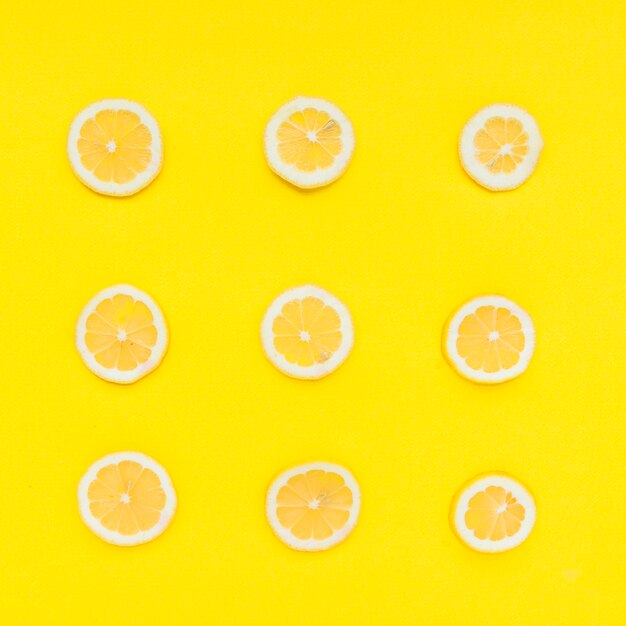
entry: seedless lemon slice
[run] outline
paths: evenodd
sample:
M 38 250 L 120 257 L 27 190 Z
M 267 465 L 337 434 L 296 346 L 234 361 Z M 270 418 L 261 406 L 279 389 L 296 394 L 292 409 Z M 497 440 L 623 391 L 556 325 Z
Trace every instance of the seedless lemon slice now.
M 78 496 L 80 513 L 87 526 L 97 535 L 107 542 L 118 545 L 129 546 L 147 542 L 158 536 L 168 527 L 175 512 L 177 503 L 175 492 L 170 479 L 164 468 L 153 459 L 139 452 L 119 452 L 104 457 L 92 464 L 79 483 Z
M 282 106 L 270 120 L 266 128 L 264 140 L 266 157 L 271 169 L 280 176 L 298 187 L 307 188 L 326 185 L 337 179 L 347 167 L 351 159 L 355 143 L 353 128 L 351 123 L 344 113 L 335 105 L 323 99 L 299 96 Z
M 543 140 L 535 119 L 525 110 L 510 104 L 493 104 L 476 113 L 465 126 L 461 134 L 459 148 L 462 165 L 471 178 L 488 189 L 495 190 L 507 190 L 517 187 L 526 181 L 535 170 L 543 145 Z
M 475 382 L 482 383 L 499 383 L 516 377 L 526 370 L 533 354 L 535 345 L 535 329 L 530 316 L 518 305 L 509 299 L 496 295 L 485 295 L 470 300 L 453 313 L 443 330 L 442 337 L 442 350 L 446 359 L 459 374 Z
M 353 324 L 348 310 L 344 304 L 329 292 L 314 286 L 303 286 L 286 291 L 275 299 L 267 310 L 261 326 L 261 335 L 263 347 L 267 357 L 279 370 L 292 377 L 307 379 L 315 379 L 328 375 L 342 364 L 350 353 L 353 343 Z
M 79 353 L 85 364 L 94 374 L 106 380 L 118 383 L 131 383 L 149 373 L 159 365 L 167 349 L 168 341 L 168 332 L 164 316 L 156 303 L 149 295 L 130 285 L 116 285 L 97 293 L 85 306 L 79 317 L 76 328 L 76 345 Z
M 361 499 L 359 486 L 350 472 L 341 466 L 325 462 L 316 462 L 294 467 L 284 472 L 274 480 L 267 493 L 266 507 L 267 517 L 271 527 L 279 538 L 289 546 L 297 550 L 312 551 L 325 550 L 344 540 L 354 527 L 358 519 Z
M 476 477 L 461 488 L 453 499 L 450 512 L 451 525 L 460 540 L 471 548 L 481 552 L 502 552 L 516 547 L 528 537 L 534 526 L 536 517 L 536 508 L 534 500 L 528 489 L 515 479 L 503 473 L 490 473 Z
M 123 196 L 134 194 L 149 184 L 159 173 L 162 163 L 162 147 L 161 134 L 157 122 L 143 106 L 127 100 L 111 99 L 94 103 L 79 113 L 71 124 L 67 148 L 69 159 L 75 173 L 82 182 L 95 191 L 106 195 Z

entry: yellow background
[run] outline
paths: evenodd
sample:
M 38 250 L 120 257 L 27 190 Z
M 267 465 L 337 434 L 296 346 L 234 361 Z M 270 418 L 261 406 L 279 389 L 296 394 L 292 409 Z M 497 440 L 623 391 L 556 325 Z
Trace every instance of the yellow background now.
M 617 625 L 624 613 L 624 508 L 625 142 L 624 89 L 626 16 L 622 2 L 329 2 L 281 2 L 45 3 L 4 3 L 0 16 L 0 105 L 1 417 L 0 615 L 6 624 L 255 624 L 602 625 Z M 93 194 L 74 177 L 64 154 L 68 125 L 82 107 L 104 97 L 126 97 L 143 103 L 161 123 L 166 154 L 163 173 L 147 190 L 128 200 Z M 88 465 L 105 453 L 137 449 L 162 461 L 176 484 L 180 507 L 168 532 L 149 545 L 128 550 L 107 545 L 86 530 L 77 513 L 75 486 Z M 125 281 L 150 292 L 162 306 L 171 328 L 170 350 L 158 371 L 129 388 L 103 382 L 85 369 L 73 346 L 77 313 L 96 290 Z M 293 553 L 273 536 L 264 518 L 264 490 L 277 471 L 312 458 L 344 463 L 358 477 L 363 493 L 363 515 L 348 541 L 324 554 Z M 283 289 L 311 281 L 340 296 L 353 313 L 357 343 L 345 366 L 318 383 L 291 380 L 274 369 L 262 355 L 258 329 L 265 307 Z M 486 292 L 502 293 L 523 305 L 535 320 L 539 343 L 529 371 L 517 381 L 486 389 L 455 376 L 440 354 L 440 329 L 451 310 L 467 297 Z M 279 180 L 265 165 L 261 140 L 265 123 L 278 107 L 296 94 L 322 96 L 338 103 L 353 121 L 357 136 L 356 156 L 343 178 L 328 188 L 304 193 Z M 534 113 L 547 143 L 534 176 L 517 191 L 493 194 L 466 177 L 455 154 L 459 129 L 478 108 L 496 101 L 512 101 Z M 538 502 L 538 523 L 529 540 L 516 551 L 496 556 L 475 554 L 458 543 L 447 525 L 449 499 L 464 480 L 487 469 L 505 469 L 530 485 Z

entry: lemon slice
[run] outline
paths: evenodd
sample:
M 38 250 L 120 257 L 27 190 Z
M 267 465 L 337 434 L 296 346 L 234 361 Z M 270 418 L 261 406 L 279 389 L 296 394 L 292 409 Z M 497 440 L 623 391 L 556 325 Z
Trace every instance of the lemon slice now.
M 480 552 L 500 552 L 509 550 L 519 545 L 528 537 L 534 526 L 536 517 L 536 508 L 534 500 L 528 489 L 515 479 L 503 473 L 489 473 L 478 476 L 459 489 L 452 502 L 450 512 L 450 522 L 455 533 L 464 544 Z
M 450 364 L 461 376 L 478 383 L 499 383 L 516 377 L 526 370 L 533 354 L 535 345 L 535 330 L 531 318 L 520 306 L 508 299 L 497 295 L 484 295 L 468 301 L 453 313 L 443 330 L 442 337 L 442 348 L 444 356 Z
M 149 184 L 159 173 L 162 163 L 162 141 L 158 124 L 143 106 L 127 100 L 112 99 L 97 102 L 87 107 L 77 115 L 70 127 L 67 148 L 69 159 L 74 172 L 82 182 L 93 190 L 106 195 L 123 196 L 134 194 Z
M 119 452 L 104 457 L 92 464 L 79 483 L 78 492 L 79 510 L 84 522 L 97 536 L 110 543 L 123 546 L 131 546 L 147 542 L 158 536 L 168 527 L 175 512 L 177 503 L 175 492 L 170 479 L 164 468 L 152 458 L 137 452 Z
M 459 148 L 462 165 L 471 178 L 488 189 L 496 191 L 513 189 L 519 186 L 529 178 L 535 169 L 543 146 L 543 140 L 537 123 L 529 113 L 519 107 L 509 104 L 493 104 L 476 113 L 465 126 L 461 134 Z
M 267 493 L 266 506 L 267 517 L 270 525 L 278 537 L 289 546 L 297 550 L 310 551 L 326 550 L 344 540 L 354 527 L 358 519 L 361 499 L 359 486 L 351 473 L 342 466 L 325 462 L 316 462 L 294 467 L 284 472 L 273 481 Z
M 276 298 L 267 310 L 261 326 L 262 343 L 266 356 L 279 370 L 292 377 L 306 379 L 316 379 L 328 375 L 344 362 L 352 349 L 353 341 L 353 324 L 348 310 L 342 302 L 327 291 L 315 286 L 303 286 L 288 290 Z
M 76 328 L 76 344 L 79 354 L 86 365 L 94 374 L 108 381 L 119 383 L 131 383 L 149 373 L 159 365 L 167 349 L 168 341 L 168 330 L 162 313 L 155 301 L 147 294 L 134 287 L 127 285 L 116 285 L 97 293 L 85 306 L 79 317 Z
M 299 96 L 282 106 L 273 116 L 266 127 L 264 141 L 266 158 L 271 169 L 284 179 L 301 188 L 309 188 L 327 185 L 340 177 L 350 162 L 354 148 L 355 140 L 352 124 L 343 112 L 335 105 L 323 99 Z

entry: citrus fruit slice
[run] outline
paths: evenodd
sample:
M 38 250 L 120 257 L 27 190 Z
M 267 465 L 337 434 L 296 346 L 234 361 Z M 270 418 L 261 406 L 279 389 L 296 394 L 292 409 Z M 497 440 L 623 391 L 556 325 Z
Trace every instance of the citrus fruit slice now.
M 120 452 L 105 456 L 91 465 L 79 483 L 78 496 L 80 514 L 86 525 L 97 535 L 107 542 L 118 545 L 129 546 L 147 542 L 158 536 L 168 527 L 175 512 L 177 503 L 175 492 L 170 479 L 164 468 L 152 458 L 137 452 Z
M 528 179 L 535 169 L 543 146 L 543 140 L 538 126 L 534 118 L 525 110 L 510 104 L 493 104 L 476 113 L 468 122 L 461 133 L 459 148 L 461 162 L 468 175 L 484 187 L 495 191 L 512 189 L 518 187 Z
M 155 301 L 147 294 L 134 287 L 127 285 L 116 285 L 99 292 L 89 301 L 80 314 L 76 328 L 76 344 L 79 354 L 86 365 L 94 374 L 108 381 L 119 383 L 131 383 L 149 373 L 159 365 L 167 349 L 168 341 L 168 330 L 162 313 Z
M 345 468 L 335 464 L 324 462 L 316 462 L 298 466 L 285 471 L 272 482 L 267 494 L 266 507 L 267 517 L 270 525 L 278 537 L 291 548 L 306 551 L 317 551 L 327 549 L 344 540 L 354 527 L 358 519 L 361 499 L 359 486 L 351 473 Z
M 502 552 L 516 547 L 528 537 L 534 526 L 536 517 L 536 508 L 534 500 L 528 489 L 515 479 L 503 473 L 496 472 L 481 475 L 468 482 L 457 493 L 453 499 L 450 511 L 450 522 L 455 533 L 464 544 L 480 552 Z
M 262 344 L 267 358 L 280 370 L 291 377 L 307 379 L 316 379 L 328 375 L 342 364 L 350 353 L 353 343 L 353 326 L 349 311 L 343 303 L 327 291 L 315 286 L 303 286 L 288 290 L 276 298 L 269 307 L 262 322 L 261 329 Z
M 516 377 L 526 370 L 533 354 L 535 345 L 535 330 L 531 318 L 520 306 L 508 299 L 497 295 L 483 295 L 475 298 L 465 303 L 453 313 L 443 330 L 442 337 L 442 348 L 444 356 L 456 372 L 473 382 L 482 383 L 499 383 Z
M 68 138 L 67 151 L 72 168 L 80 180 L 94 191 L 107 195 L 124 196 L 134 194 L 149 184 L 159 173 L 162 163 L 162 142 L 158 123 L 143 106 L 127 100 L 111 99 L 97 102 L 87 107 L 76 116 L 71 125 Z
M 351 160 L 355 142 L 352 124 L 343 112 L 335 105 L 323 99 L 299 96 L 282 106 L 273 116 L 266 127 L 264 141 L 266 158 L 271 169 L 280 176 L 298 187 L 307 188 L 317 187 L 329 184 L 341 176 Z

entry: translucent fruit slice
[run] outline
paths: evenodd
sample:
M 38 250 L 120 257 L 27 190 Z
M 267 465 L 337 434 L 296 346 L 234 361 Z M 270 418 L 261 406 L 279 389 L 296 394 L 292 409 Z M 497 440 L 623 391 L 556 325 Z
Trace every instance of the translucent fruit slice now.
M 499 383 L 516 377 L 526 370 L 533 354 L 535 345 L 535 329 L 530 316 L 518 305 L 509 299 L 496 295 L 485 295 L 473 299 L 465 303 L 454 312 L 444 327 L 442 335 L 442 350 L 445 358 L 460 375 L 474 382 L 483 383 Z
M 162 163 L 162 143 L 160 130 L 156 121 L 143 106 L 127 100 L 111 99 L 94 103 L 79 113 L 71 124 L 67 147 L 69 159 L 74 172 L 82 182 L 93 190 L 106 195 L 123 196 L 134 194 L 149 184 L 159 173 Z
M 481 110 L 471 118 L 462 131 L 459 145 L 460 159 L 465 170 L 475 181 L 487 188 L 495 191 L 512 189 L 518 187 L 528 179 L 535 169 L 543 146 L 543 140 L 535 119 L 525 110 L 510 104 L 493 104 Z
M 168 527 L 175 512 L 177 503 L 175 492 L 170 479 L 164 468 L 152 458 L 137 452 L 120 452 L 106 456 L 92 464 L 79 483 L 78 491 L 79 511 L 86 525 L 97 535 L 107 542 L 118 545 L 129 546 L 147 542 L 158 536 Z
M 359 486 L 351 473 L 341 466 L 325 462 L 316 462 L 294 467 L 284 472 L 273 481 L 267 493 L 266 507 L 267 517 L 271 527 L 279 538 L 289 546 L 297 550 L 312 551 L 325 550 L 344 540 L 354 527 L 358 519 L 361 499 Z
M 500 472 L 479 475 L 467 483 L 459 490 L 453 499 L 450 511 L 450 520 L 453 530 L 460 540 L 469 547 L 481 552 L 502 552 L 516 547 L 528 537 L 534 526 L 536 517 L 536 508 L 534 500 L 528 489 L 512 477 Z
M 328 375 L 343 363 L 350 353 L 353 343 L 353 324 L 348 310 L 344 304 L 329 292 L 314 286 L 304 286 L 288 290 L 276 298 L 267 310 L 261 326 L 261 339 L 266 356 L 279 370 L 292 377 L 307 379 L 316 379 Z
M 351 159 L 355 143 L 353 128 L 351 123 L 344 113 L 335 105 L 323 99 L 299 96 L 282 106 L 273 116 L 266 127 L 264 141 L 266 158 L 271 169 L 280 176 L 298 187 L 309 188 L 326 185 L 337 179 L 347 167 Z
M 168 343 L 168 332 L 164 317 L 156 302 L 147 294 L 130 285 L 117 285 L 103 290 L 94 296 L 84 308 L 79 317 L 76 328 L 76 344 L 79 354 L 86 365 L 94 374 L 108 381 L 120 383 L 131 383 L 149 373 L 159 365 L 167 349 Z

